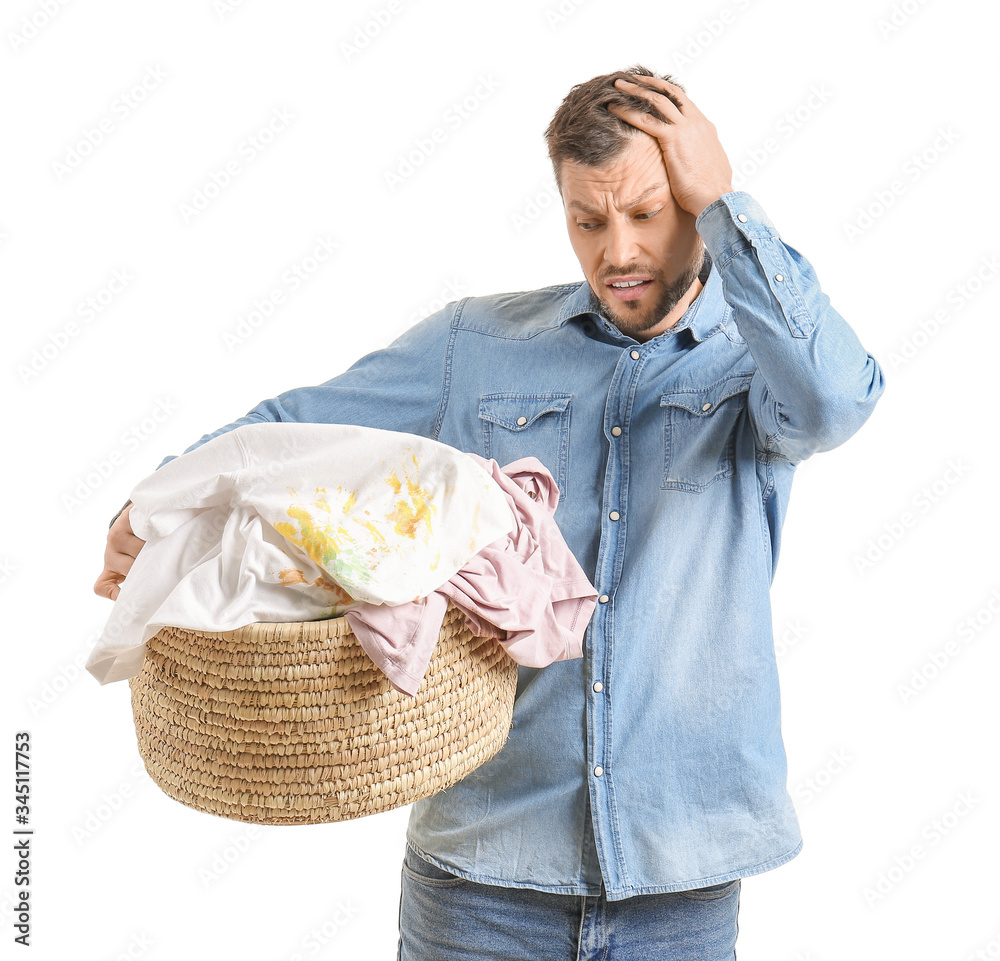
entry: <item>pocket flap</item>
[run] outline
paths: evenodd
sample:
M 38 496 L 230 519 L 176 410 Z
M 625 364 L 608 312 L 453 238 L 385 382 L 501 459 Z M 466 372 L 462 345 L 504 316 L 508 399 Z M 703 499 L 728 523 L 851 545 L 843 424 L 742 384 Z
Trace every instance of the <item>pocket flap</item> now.
M 479 408 L 479 418 L 491 422 L 513 431 L 520 431 L 528 428 L 540 417 L 550 413 L 561 413 L 567 411 L 572 395 L 562 394 L 495 394 L 482 397 Z
M 706 388 L 679 389 L 662 394 L 660 400 L 660 407 L 677 407 L 699 416 L 711 416 L 722 403 L 737 395 L 747 393 L 753 374 L 749 374 L 728 378 Z M 740 407 L 746 401 L 744 397 Z

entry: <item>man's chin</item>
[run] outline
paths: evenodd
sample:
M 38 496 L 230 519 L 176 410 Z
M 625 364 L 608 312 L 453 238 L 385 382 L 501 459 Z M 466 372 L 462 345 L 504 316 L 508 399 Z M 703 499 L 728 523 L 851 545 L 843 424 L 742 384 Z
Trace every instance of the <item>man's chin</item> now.
M 651 307 L 638 300 L 612 304 L 595 295 L 595 299 L 600 307 L 600 312 L 603 317 L 613 323 L 618 329 L 624 333 L 642 332 L 656 325 L 663 315 L 658 315 L 655 306 Z

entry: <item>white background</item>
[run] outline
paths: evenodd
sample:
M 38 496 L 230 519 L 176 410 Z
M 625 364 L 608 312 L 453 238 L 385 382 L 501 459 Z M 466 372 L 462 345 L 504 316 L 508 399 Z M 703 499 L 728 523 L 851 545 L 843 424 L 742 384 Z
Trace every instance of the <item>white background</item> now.
M 802 465 L 796 479 L 773 596 L 789 777 L 806 844 L 794 861 L 742 884 L 739 961 L 905 958 L 932 961 L 1000 956 L 996 683 L 1000 574 L 996 557 L 996 280 L 997 6 L 972 0 L 677 2 L 396 0 L 392 2 L 70 2 L 10 0 L 0 14 L 3 154 L 0 208 L 5 468 L 1 546 L 7 787 L 0 823 L 12 830 L 14 731 L 32 732 L 32 937 L 34 958 L 394 958 L 405 810 L 339 825 L 258 828 L 201 814 L 166 797 L 140 767 L 126 682 L 101 687 L 82 668 L 110 606 L 93 594 L 109 518 L 159 461 L 277 392 L 332 377 L 449 299 L 581 279 L 554 193 L 542 132 L 571 84 L 636 63 L 674 74 L 717 127 L 743 188 L 755 195 L 787 241 L 811 259 L 829 296 L 886 370 L 886 395 L 855 439 Z M 325 237 L 338 249 L 250 335 L 233 340 L 240 322 Z M 11 943 L 14 856 L 0 858 L 4 942 Z M 196 216 L 183 212 L 231 160 L 240 170 Z M 250 161 L 246 144 L 278 111 L 292 117 Z M 438 126 L 446 135 L 405 177 L 398 166 Z M 106 301 L 88 323 L 79 312 L 89 297 Z

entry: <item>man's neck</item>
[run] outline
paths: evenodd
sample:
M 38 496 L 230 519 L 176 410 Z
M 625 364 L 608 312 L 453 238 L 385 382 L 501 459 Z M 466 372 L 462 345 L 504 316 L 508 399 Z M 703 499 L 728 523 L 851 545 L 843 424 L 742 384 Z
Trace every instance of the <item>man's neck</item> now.
M 634 334 L 635 338 L 641 342 L 645 342 L 660 334 L 672 329 L 680 320 L 691 305 L 700 294 L 704 286 L 700 278 L 695 278 L 691 285 L 681 298 L 655 328 L 638 334 Z
M 688 290 L 681 299 L 668 314 L 666 318 L 666 329 L 673 327 L 683 316 L 691 305 L 697 298 L 705 287 L 699 278 L 696 278 Z

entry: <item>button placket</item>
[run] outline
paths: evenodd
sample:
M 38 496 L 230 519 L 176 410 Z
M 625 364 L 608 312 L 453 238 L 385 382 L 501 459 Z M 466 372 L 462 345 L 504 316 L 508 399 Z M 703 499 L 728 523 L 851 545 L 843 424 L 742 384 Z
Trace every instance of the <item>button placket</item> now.
M 600 591 L 602 584 L 609 590 L 598 595 L 598 613 L 595 618 L 587 673 L 585 695 L 590 697 L 591 714 L 586 747 L 586 760 L 594 791 L 595 817 L 605 821 L 608 815 L 606 793 L 601 782 L 610 777 L 612 710 L 610 685 L 614 665 L 606 646 L 605 630 L 610 633 L 612 609 L 610 605 L 617 587 L 616 560 L 622 549 L 628 488 L 623 470 L 631 434 L 626 437 L 625 428 L 638 387 L 640 371 L 645 360 L 643 350 L 629 343 L 621 354 L 607 398 L 607 407 L 613 420 L 604 422 L 605 437 L 610 437 L 604 495 L 601 546 L 595 585 Z M 610 790 L 610 779 L 606 786 Z

